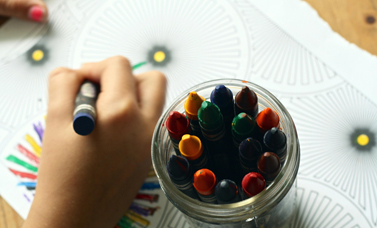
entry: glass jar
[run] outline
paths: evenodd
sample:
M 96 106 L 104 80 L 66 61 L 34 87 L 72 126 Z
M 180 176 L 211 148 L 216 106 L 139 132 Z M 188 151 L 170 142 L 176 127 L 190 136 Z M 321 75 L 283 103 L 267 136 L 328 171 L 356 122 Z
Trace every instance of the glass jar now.
M 297 185 L 296 180 L 300 159 L 300 150 L 298 138 L 294 123 L 290 115 L 287 110 L 277 98 L 265 89 L 253 83 L 236 79 L 219 79 L 205 82 L 195 86 L 184 92 L 174 100 L 159 120 L 155 129 L 152 141 L 152 158 L 153 166 L 158 177 L 162 189 L 169 201 L 185 215 L 187 221 L 194 227 L 222 228 L 245 227 L 284 227 L 289 225 L 290 219 L 297 209 L 296 194 Z M 287 137 L 287 155 L 285 163 L 280 172 L 273 182 L 263 191 L 255 196 L 239 202 L 230 204 L 211 204 L 198 201 L 187 196 L 175 187 L 169 177 L 166 167 L 170 157 L 175 152 L 165 125 L 168 116 L 171 111 L 177 111 L 184 114 L 184 103 L 191 91 L 195 91 L 209 101 L 211 92 L 218 85 L 225 85 L 232 91 L 233 95 L 237 94 L 243 86 L 247 86 L 257 94 L 258 98 L 259 112 L 268 106 L 280 116 L 280 127 Z

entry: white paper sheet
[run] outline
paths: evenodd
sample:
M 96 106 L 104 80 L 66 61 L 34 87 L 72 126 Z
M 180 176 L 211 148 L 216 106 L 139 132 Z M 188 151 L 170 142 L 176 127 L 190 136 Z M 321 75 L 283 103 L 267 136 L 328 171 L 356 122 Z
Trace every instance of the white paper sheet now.
M 14 152 L 11 148 L 28 132 L 33 121 L 46 112 L 46 78 L 50 70 L 59 66 L 78 67 L 83 62 L 100 60 L 113 55 L 125 55 L 134 64 L 144 61 L 149 62 L 134 73 L 155 69 L 165 73 L 169 80 L 167 105 L 185 89 L 204 81 L 219 78 L 239 78 L 257 83 L 274 93 L 286 106 L 295 121 L 301 145 L 301 162 L 298 178 L 299 209 L 289 227 L 377 227 L 377 165 L 377 124 L 376 119 L 377 107 L 376 92 L 371 85 L 376 85 L 377 63 L 376 58 L 346 41 L 337 34 L 305 3 L 297 0 L 248 0 L 196 1 L 184 2 L 161 0 L 123 1 L 119 0 L 99 1 L 82 1 L 70 0 L 57 3 L 56 13 L 52 14 L 46 31 L 37 30 L 12 33 L 20 39 L 11 42 L 15 51 L 8 55 L 1 55 L 14 49 L 3 43 L 4 27 L 0 28 L 0 56 L 12 56 L 12 58 L 0 58 L 0 131 L 0 157 L 2 161 L 0 193 L 25 218 L 30 204 L 23 195 L 27 190 L 15 190 L 18 179 L 8 171 L 9 165 L 3 158 Z M 169 212 L 146 218 L 152 222 L 148 227 L 189 227 L 182 216 L 159 191 L 161 201 L 168 209 L 161 209 Z M 43 64 L 30 61 L 30 51 L 35 47 L 44 50 L 49 56 Z M 158 50 L 164 51 L 168 60 L 160 64 L 153 61 L 153 54 Z M 370 143 L 364 148 L 354 143 L 359 134 L 367 134 Z

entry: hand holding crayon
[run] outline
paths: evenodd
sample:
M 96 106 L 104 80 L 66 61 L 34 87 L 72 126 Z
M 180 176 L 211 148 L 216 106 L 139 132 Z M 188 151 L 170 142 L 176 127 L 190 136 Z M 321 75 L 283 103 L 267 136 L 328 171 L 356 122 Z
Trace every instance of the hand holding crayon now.
M 39 172 L 36 193 L 25 227 L 54 227 L 58 224 L 62 224 L 66 227 L 105 227 L 109 224 L 115 224 L 132 203 L 150 168 L 150 143 L 154 128 L 163 108 L 165 98 L 166 80 L 162 74 L 154 71 L 134 76 L 129 61 L 122 57 L 113 57 L 98 63 L 91 63 L 83 65 L 81 69 L 75 70 L 60 68 L 52 72 L 49 78 L 49 101 L 43 143 L 43 151 L 39 167 Z M 77 134 L 72 128 L 75 105 L 75 98 L 80 87 L 86 79 L 101 86 L 96 103 L 96 125 L 92 133 L 84 137 Z M 80 220 L 76 220 L 76 214 L 80 214 Z

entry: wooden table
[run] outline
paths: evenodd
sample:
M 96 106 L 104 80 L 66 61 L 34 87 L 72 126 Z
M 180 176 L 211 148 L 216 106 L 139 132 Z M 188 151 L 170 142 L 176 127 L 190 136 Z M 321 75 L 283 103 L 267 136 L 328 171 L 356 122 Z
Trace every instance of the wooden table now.
M 372 54 L 377 55 L 377 0 L 306 0 L 313 8 L 317 10 L 320 16 L 329 23 L 333 30 L 341 35 L 346 39 Z M 23 219 L 0 197 L 0 228 L 16 228 L 21 227 L 23 223 Z M 0 24 L 5 20 L 0 18 Z

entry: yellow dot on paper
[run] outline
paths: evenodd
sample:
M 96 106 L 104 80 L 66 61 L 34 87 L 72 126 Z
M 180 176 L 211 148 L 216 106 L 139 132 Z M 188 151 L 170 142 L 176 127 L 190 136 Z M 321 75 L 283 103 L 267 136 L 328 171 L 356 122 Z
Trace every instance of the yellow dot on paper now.
M 35 50 L 32 54 L 32 59 L 37 62 L 43 59 L 44 55 L 44 52 L 41 50 Z
M 357 143 L 361 146 L 366 146 L 369 142 L 369 137 L 367 135 L 363 134 L 362 134 L 358 136 L 357 139 Z
M 161 62 L 165 60 L 165 53 L 162 51 L 157 51 L 154 55 L 154 60 L 157 62 Z

